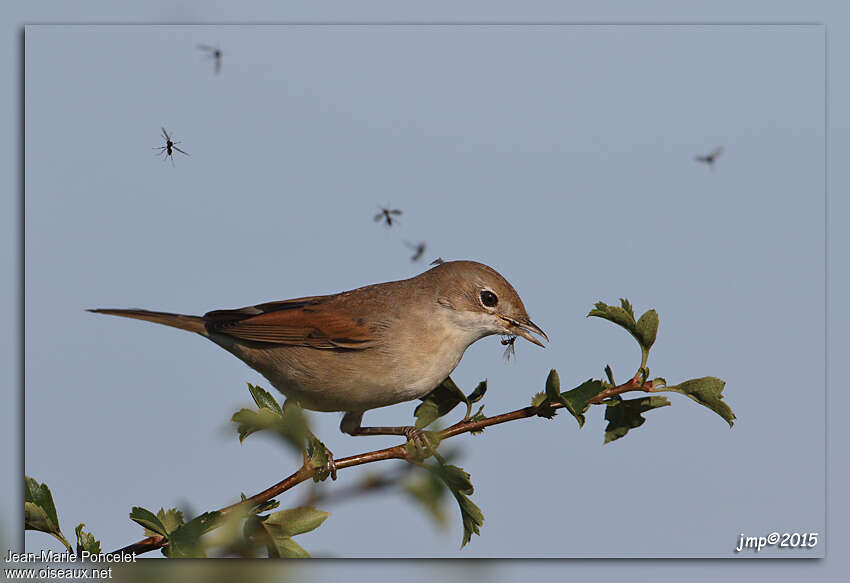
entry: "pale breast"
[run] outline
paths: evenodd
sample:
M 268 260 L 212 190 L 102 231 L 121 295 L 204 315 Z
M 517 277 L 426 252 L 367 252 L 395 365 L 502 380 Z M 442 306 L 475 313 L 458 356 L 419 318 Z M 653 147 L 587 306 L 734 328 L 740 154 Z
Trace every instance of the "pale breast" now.
M 390 348 L 383 342 L 377 347 L 360 350 L 332 350 L 304 347 L 242 342 L 226 336 L 211 335 L 212 340 L 241 359 L 267 379 L 288 398 L 296 400 L 305 408 L 321 411 L 349 411 L 358 412 L 416 399 L 428 393 L 448 376 L 456 368 L 470 340 L 457 334 L 445 334 L 431 322 L 422 322 L 417 326 L 404 326 L 402 332 L 390 325 L 385 332 L 395 340 Z

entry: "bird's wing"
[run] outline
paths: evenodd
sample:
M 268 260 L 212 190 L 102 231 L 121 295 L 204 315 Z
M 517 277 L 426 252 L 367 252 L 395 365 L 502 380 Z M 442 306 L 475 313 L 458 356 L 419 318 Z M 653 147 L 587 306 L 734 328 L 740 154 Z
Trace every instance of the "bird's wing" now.
M 339 309 L 329 299 L 334 296 L 316 296 L 268 303 L 234 310 L 220 310 L 207 313 L 203 318 L 208 331 L 250 341 L 325 349 L 364 349 L 375 345 L 374 333 L 363 321 L 348 313 Z

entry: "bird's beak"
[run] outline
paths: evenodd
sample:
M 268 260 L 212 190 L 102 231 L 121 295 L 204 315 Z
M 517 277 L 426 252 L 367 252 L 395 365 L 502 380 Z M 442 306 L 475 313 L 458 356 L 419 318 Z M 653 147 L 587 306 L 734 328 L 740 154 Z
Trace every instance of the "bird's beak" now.
M 549 341 L 548 337 L 543 330 L 526 317 L 521 319 L 505 318 L 505 319 L 509 325 L 508 327 L 512 333 L 518 335 L 535 344 L 541 347 L 545 347 L 543 343 L 532 335 L 532 332 L 544 338 L 547 342 Z

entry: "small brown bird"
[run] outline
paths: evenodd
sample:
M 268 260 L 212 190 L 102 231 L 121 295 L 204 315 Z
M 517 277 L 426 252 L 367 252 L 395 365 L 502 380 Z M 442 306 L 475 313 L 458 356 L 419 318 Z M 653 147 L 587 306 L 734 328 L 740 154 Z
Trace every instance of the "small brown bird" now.
M 220 73 L 221 68 L 222 60 L 223 53 L 219 47 L 215 47 L 208 45 L 202 44 L 198 44 L 197 48 L 207 53 L 207 57 L 214 59 L 214 69 L 216 74 Z
M 717 158 L 723 153 L 724 149 L 722 146 L 716 148 L 708 154 L 704 155 L 699 155 L 695 156 L 695 160 L 702 163 L 706 163 L 713 171 L 714 169 L 714 164 Z
M 391 227 L 394 221 L 393 216 L 401 216 L 403 211 L 396 209 L 390 209 L 385 207 L 380 209 L 380 212 L 374 216 L 374 221 L 379 222 L 383 220 L 387 227 Z
M 188 156 L 189 154 L 175 145 L 182 142 L 174 142 L 164 127 L 160 129 L 166 141 L 166 146 L 155 147 L 152 149 L 158 150 L 158 155 L 162 155 L 164 160 L 167 158 L 171 158 L 172 165 L 174 166 L 173 155 L 173 151 L 176 151 Z
M 409 242 L 405 241 L 405 245 L 412 250 L 414 250 L 414 253 L 411 257 L 411 261 L 414 262 L 419 261 L 423 255 L 426 249 L 426 242 L 420 242 L 417 244 L 413 244 Z
M 361 427 L 361 420 L 365 411 L 423 397 L 450 375 L 471 343 L 490 335 L 520 336 L 542 347 L 534 333 L 549 341 L 545 333 L 531 321 L 517 292 L 498 272 L 485 265 L 470 261 L 445 262 L 413 278 L 367 286 L 341 293 L 265 303 L 239 309 L 210 311 L 204 317 L 134 309 L 95 309 L 91 312 L 144 320 L 193 332 L 212 340 L 268 379 L 280 392 L 309 410 L 346 412 L 339 428 L 350 435 L 402 435 L 414 440 L 418 430 L 412 427 Z

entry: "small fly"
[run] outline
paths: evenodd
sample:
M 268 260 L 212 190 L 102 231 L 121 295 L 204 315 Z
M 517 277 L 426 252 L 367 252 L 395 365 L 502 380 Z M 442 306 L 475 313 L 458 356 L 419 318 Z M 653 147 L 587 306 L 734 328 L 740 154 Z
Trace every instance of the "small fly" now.
M 438 258 L 431 262 L 430 265 L 434 266 L 436 265 L 440 265 L 446 262 L 440 257 L 438 257 Z
M 413 244 L 409 242 L 405 241 L 405 245 L 410 249 L 414 250 L 414 254 L 411 257 L 411 261 L 415 262 L 420 260 L 426 249 L 426 242 L 420 242 L 417 244 Z
M 501 342 L 502 345 L 506 346 L 503 356 L 504 362 L 507 364 L 513 356 L 515 359 L 515 343 L 517 339 L 517 336 L 509 336 L 502 339 Z
M 713 172 L 714 168 L 714 164 L 717 158 L 723 153 L 724 149 L 722 146 L 716 148 L 708 154 L 695 156 L 695 160 L 698 162 L 705 163 L 710 167 Z
M 216 74 L 220 73 L 221 68 L 222 60 L 223 53 L 219 47 L 215 47 L 208 45 L 202 44 L 198 44 L 197 48 L 207 53 L 208 58 L 214 59 L 214 69 Z
M 377 222 L 384 221 L 387 227 L 391 227 L 393 223 L 393 216 L 400 216 L 402 213 L 402 211 L 397 209 L 381 208 L 379 213 L 374 216 L 374 221 Z
M 174 142 L 171 137 L 163 126 L 162 133 L 166 141 L 165 146 L 155 147 L 152 149 L 158 150 L 158 155 L 162 155 L 164 160 L 167 158 L 171 158 L 172 165 L 174 166 L 173 156 L 173 152 L 176 151 L 188 156 L 189 154 L 175 145 L 182 142 Z

